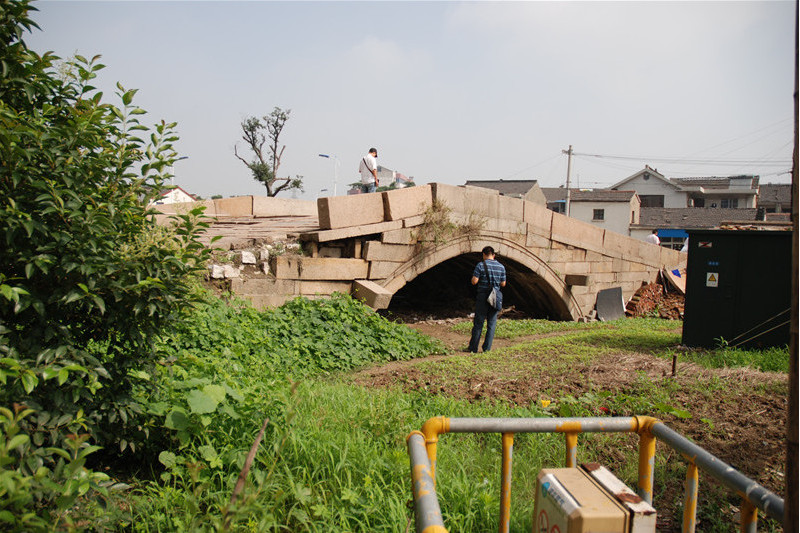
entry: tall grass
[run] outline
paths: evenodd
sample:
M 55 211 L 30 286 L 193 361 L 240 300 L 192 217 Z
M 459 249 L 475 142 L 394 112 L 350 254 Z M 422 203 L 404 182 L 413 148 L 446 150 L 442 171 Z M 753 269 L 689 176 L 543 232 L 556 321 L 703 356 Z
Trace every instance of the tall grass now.
M 111 497 L 107 510 L 85 510 L 104 518 L 93 522 L 96 530 L 169 531 L 368 531 L 405 532 L 410 517 L 411 480 L 405 437 L 432 416 L 472 417 L 596 416 L 600 405 L 618 414 L 657 410 L 658 402 L 669 402 L 670 389 L 644 381 L 624 394 L 588 393 L 577 398 L 548 391 L 554 397 L 551 407 L 519 407 L 500 401 L 468 402 L 441 393 L 403 392 L 400 388 L 368 389 L 350 384 L 342 372 L 368 363 L 418 357 L 442 350 L 441 345 L 380 317 L 346 296 L 327 301 L 298 300 L 279 310 L 262 312 L 212 301 L 188 317 L 181 328 L 159 341 L 165 356 L 156 378 L 161 393 L 141 400 L 153 417 L 153 459 L 132 482 L 133 489 Z M 439 441 L 437 487 L 445 522 L 450 531 L 488 531 L 496 529 L 499 514 L 501 435 L 444 434 Z M 579 325 L 537 321 L 499 322 L 510 338 L 574 328 L 565 338 L 525 339 L 525 347 L 552 355 L 555 348 L 571 353 L 572 361 L 585 361 L 609 351 L 640 347 L 662 356 L 677 339 L 675 324 L 653 319 Z M 552 434 L 523 434 L 515 436 L 511 531 L 531 531 L 536 478 L 540 468 L 564 465 L 564 437 Z M 636 485 L 636 436 L 596 434 L 580 436 L 579 462 L 601 461 L 629 485 Z M 683 471 L 668 451 L 660 450 L 656 458 L 657 491 L 680 485 Z M 263 419 L 271 419 L 239 500 L 230 502 L 234 486 Z M 481 360 L 453 357 L 446 371 L 456 380 L 463 371 L 479 370 Z M 496 355 L 509 358 L 516 348 L 512 347 Z

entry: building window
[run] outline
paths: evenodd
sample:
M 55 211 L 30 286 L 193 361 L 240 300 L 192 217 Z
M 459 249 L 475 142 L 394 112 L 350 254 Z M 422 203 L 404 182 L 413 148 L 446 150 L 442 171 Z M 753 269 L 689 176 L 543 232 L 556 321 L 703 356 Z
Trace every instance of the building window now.
M 639 195 L 641 202 L 641 207 L 664 207 L 664 195 Z
M 731 199 L 722 199 L 721 202 L 721 208 L 738 208 L 738 200 L 737 198 L 733 198 Z
M 662 247 L 669 248 L 675 250 L 680 250 L 683 246 L 685 238 L 683 237 L 660 237 L 660 244 Z
M 603 221 L 604 219 L 604 209 L 594 209 L 593 212 L 593 220 L 596 221 Z
M 697 198 L 693 199 L 693 206 L 696 207 L 701 208 L 705 206 L 705 200 L 702 198 Z

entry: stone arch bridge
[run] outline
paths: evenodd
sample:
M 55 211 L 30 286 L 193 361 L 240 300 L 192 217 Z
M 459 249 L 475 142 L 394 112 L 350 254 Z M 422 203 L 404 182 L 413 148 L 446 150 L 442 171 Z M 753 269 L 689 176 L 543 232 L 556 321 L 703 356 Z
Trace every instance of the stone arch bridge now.
M 686 254 L 650 244 L 558 214 L 530 201 L 502 196 L 488 189 L 432 184 L 378 193 L 320 198 L 316 204 L 317 218 L 307 212 L 306 223 L 297 234 L 304 253 L 272 256 L 257 275 L 231 277 L 231 290 L 260 307 L 275 306 L 299 295 L 317 297 L 339 292 L 351 293 L 376 309 L 388 308 L 393 300 L 438 300 L 444 305 L 472 290 L 468 280 L 484 246 L 492 245 L 507 270 L 508 283 L 504 291 L 506 303 L 533 316 L 572 321 L 592 314 L 599 290 L 620 287 L 626 302 L 642 284 L 654 281 L 660 269 L 685 267 Z M 256 214 L 255 199 L 250 196 L 252 204 L 251 214 Z

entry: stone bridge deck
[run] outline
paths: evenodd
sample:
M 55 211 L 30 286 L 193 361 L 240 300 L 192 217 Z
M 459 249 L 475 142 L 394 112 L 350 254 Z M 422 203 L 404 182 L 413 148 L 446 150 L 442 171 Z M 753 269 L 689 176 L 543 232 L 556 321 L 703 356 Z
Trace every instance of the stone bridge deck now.
M 620 286 L 626 302 L 643 283 L 654 281 L 661 268 L 685 267 L 686 254 L 656 246 L 552 212 L 543 206 L 525 200 L 501 196 L 492 190 L 436 184 L 371 194 L 320 198 L 316 203 L 288 200 L 281 217 L 258 212 L 275 199 L 228 199 L 217 201 L 210 215 L 218 218 L 211 230 L 233 243 L 277 236 L 300 241 L 304 255 L 288 254 L 271 256 L 261 274 L 231 278 L 231 290 L 260 307 L 278 305 L 299 295 L 323 296 L 338 292 L 349 292 L 375 308 L 388 308 L 393 296 L 424 279 L 426 291 L 448 286 L 469 286 L 469 278 L 483 246 L 492 245 L 507 269 L 506 303 L 535 315 L 568 320 L 590 315 L 600 290 Z

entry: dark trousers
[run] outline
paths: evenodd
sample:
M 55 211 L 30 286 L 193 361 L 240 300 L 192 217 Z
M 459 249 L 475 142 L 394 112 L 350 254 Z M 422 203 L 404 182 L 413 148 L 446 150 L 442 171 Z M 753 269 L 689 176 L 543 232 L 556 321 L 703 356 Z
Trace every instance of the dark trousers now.
M 484 352 L 490 351 L 492 344 L 497 322 L 498 310 L 490 306 L 487 301 L 488 292 L 482 291 L 478 291 L 476 299 L 476 305 L 471 338 L 468 349 L 469 352 L 477 353 L 484 322 L 487 322 L 487 331 L 482 348 Z

